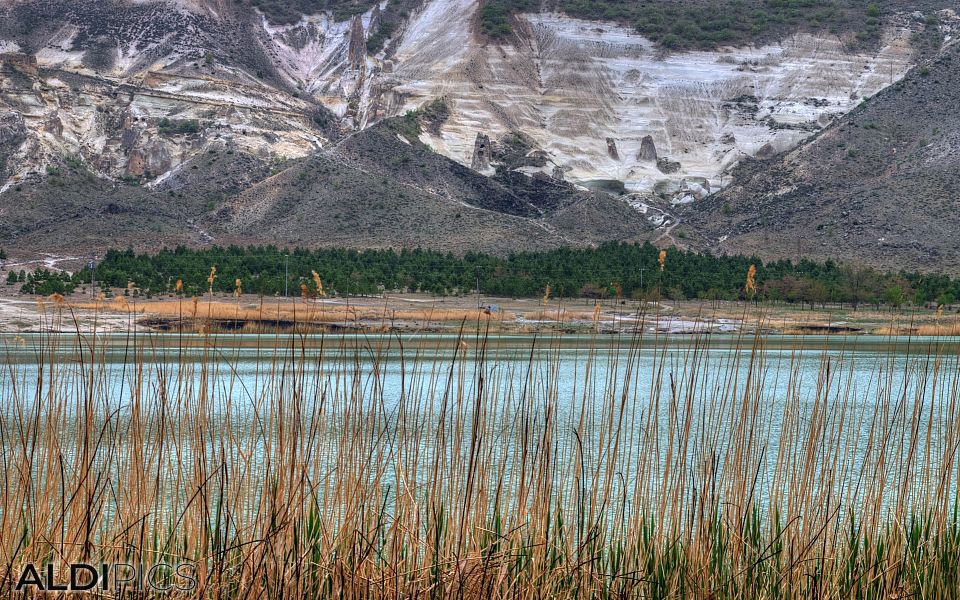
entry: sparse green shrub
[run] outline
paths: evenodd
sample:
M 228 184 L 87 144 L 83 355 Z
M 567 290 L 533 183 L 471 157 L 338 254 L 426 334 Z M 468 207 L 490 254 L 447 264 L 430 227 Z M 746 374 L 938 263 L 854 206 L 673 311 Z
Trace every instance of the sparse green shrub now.
M 390 128 L 404 136 L 410 142 L 417 142 L 425 124 L 432 132 L 437 132 L 449 116 L 449 109 L 444 98 L 437 98 L 420 109 L 409 111 L 401 117 L 397 117 L 384 121 Z
M 510 16 L 514 13 L 536 8 L 536 3 L 531 0 L 484 0 L 480 14 L 480 29 L 484 34 L 493 38 L 500 39 L 507 37 L 513 31 L 510 22 Z
M 200 132 L 200 124 L 196 119 L 173 121 L 167 118 L 162 118 L 158 123 L 158 127 L 161 134 L 171 135 L 184 134 L 194 134 Z
M 346 20 L 357 14 L 361 14 L 371 9 L 378 0 L 239 0 L 245 1 L 251 6 L 255 7 L 265 14 L 270 22 L 283 25 L 296 23 L 304 15 L 318 14 L 324 12 L 331 13 L 336 21 Z
M 618 0 L 564 0 L 559 3 L 561 9 L 572 16 L 593 20 L 610 20 L 632 25 L 641 33 L 666 49 L 681 49 L 712 48 L 719 45 L 752 43 L 759 37 L 771 37 L 802 29 L 823 30 L 838 34 L 844 31 L 856 31 L 856 46 L 874 44 L 879 39 L 881 10 L 878 4 L 865 5 L 853 0 L 713 0 L 706 2 L 675 2 L 667 0 L 655 0 L 643 3 Z

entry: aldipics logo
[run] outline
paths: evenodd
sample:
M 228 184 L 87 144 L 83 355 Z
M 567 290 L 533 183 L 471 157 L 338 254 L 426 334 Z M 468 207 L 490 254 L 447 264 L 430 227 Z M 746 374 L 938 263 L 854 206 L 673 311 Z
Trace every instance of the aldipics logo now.
M 135 591 L 159 593 L 195 591 L 198 585 L 196 565 L 188 563 L 171 564 L 160 562 L 149 566 L 121 563 L 94 565 L 86 563 L 68 563 L 56 572 L 53 563 L 39 566 L 31 563 L 25 565 L 16 580 L 14 592 L 110 592 L 119 595 Z

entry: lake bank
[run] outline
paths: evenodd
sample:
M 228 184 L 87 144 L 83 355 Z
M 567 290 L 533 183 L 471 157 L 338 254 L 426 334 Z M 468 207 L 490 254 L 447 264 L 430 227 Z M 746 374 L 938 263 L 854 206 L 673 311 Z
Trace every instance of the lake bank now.
M 201 298 L 145 298 L 118 296 L 111 299 L 92 299 L 78 295 L 63 299 L 35 298 L 27 296 L 0 296 L 0 332 L 80 331 L 118 332 L 135 331 L 221 333 L 370 333 L 391 332 L 414 333 L 450 333 L 461 329 L 519 333 L 547 332 L 625 334 L 641 332 L 649 334 L 738 333 L 761 332 L 767 334 L 806 335 L 883 335 L 948 336 L 960 334 L 960 315 L 924 308 L 898 310 L 862 306 L 854 308 L 847 305 L 816 308 L 786 304 L 755 304 L 746 302 L 599 300 L 579 299 L 544 300 L 479 297 L 436 297 L 418 294 L 398 294 L 379 297 L 335 298 L 317 300 L 262 298 L 254 296 Z

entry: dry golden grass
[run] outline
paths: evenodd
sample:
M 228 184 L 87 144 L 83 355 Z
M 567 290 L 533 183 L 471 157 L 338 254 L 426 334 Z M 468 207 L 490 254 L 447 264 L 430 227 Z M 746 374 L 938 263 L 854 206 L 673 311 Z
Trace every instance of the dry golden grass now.
M 537 327 L 529 322 L 539 322 L 541 328 L 576 326 L 586 331 L 592 328 L 630 327 L 622 318 L 639 310 L 650 311 L 652 322 L 656 318 L 715 324 L 721 320 L 744 324 L 748 330 L 761 320 L 770 331 L 791 334 L 832 334 L 915 335 L 928 336 L 957 335 L 960 330 L 960 319 L 954 314 L 939 314 L 934 311 L 916 311 L 904 314 L 862 306 L 857 310 L 817 309 L 795 305 L 771 305 L 748 303 L 676 302 L 666 301 L 644 305 L 638 302 L 553 301 L 533 308 L 534 302 L 490 299 L 502 309 L 489 314 L 485 309 L 477 309 L 473 298 L 440 299 L 421 297 L 417 298 L 343 299 L 328 300 L 308 288 L 306 299 L 284 301 L 250 296 L 229 299 L 193 298 L 152 300 L 118 297 L 109 302 L 102 298 L 95 302 L 78 299 L 67 300 L 67 305 L 78 311 L 103 311 L 182 321 L 205 319 L 225 321 L 258 321 L 260 331 L 267 331 L 278 321 L 318 325 L 335 324 L 373 331 L 396 325 L 412 328 L 456 328 L 463 322 L 495 326 L 499 330 L 521 331 Z
M 914 329 L 915 335 L 926 336 L 960 336 L 960 322 L 955 321 L 930 324 L 917 325 Z
M 196 298 L 179 300 L 141 301 L 132 301 L 118 295 L 111 304 L 79 302 L 72 305 L 77 310 L 100 310 L 109 309 L 145 315 L 154 315 L 173 319 L 178 318 L 245 321 L 251 323 L 285 321 L 309 324 L 363 322 L 388 324 L 393 321 L 426 322 L 493 322 L 513 317 L 506 313 L 491 314 L 481 309 L 446 309 L 433 307 L 425 308 L 396 309 L 385 305 L 347 304 L 307 301 L 260 301 L 253 303 L 233 302 Z
M 528 338 L 512 360 L 499 337 L 473 333 L 412 345 L 401 336 L 260 336 L 251 366 L 235 348 L 207 337 L 200 348 L 169 344 L 183 336 L 130 335 L 108 340 L 81 333 L 43 336 L 9 360 L 0 387 L 0 559 L 6 583 L 26 563 L 187 561 L 198 565 L 199 590 L 164 596 L 186 598 L 857 598 L 955 598 L 960 592 L 960 528 L 957 517 L 960 470 L 960 360 L 953 347 L 915 343 L 908 355 L 886 354 L 860 378 L 853 377 L 858 354 L 767 351 L 761 335 L 715 346 L 711 335 L 676 339 L 598 336 L 580 341 L 577 378 L 563 377 L 570 365 L 556 349 L 566 336 Z M 63 306 L 45 308 L 44 319 L 70 318 Z M 235 308 L 198 302 L 198 312 Z M 150 357 L 164 343 L 162 361 Z

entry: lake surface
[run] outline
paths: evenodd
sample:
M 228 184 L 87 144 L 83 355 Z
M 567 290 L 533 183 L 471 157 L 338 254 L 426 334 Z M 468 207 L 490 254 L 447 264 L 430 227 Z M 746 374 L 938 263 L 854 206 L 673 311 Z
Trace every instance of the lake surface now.
M 231 484 L 259 487 L 270 478 L 271 458 L 289 455 L 289 444 L 310 448 L 310 472 L 323 481 L 343 477 L 344 460 L 372 467 L 351 477 L 378 487 L 387 499 L 395 498 L 396 489 L 427 490 L 441 477 L 454 489 L 467 483 L 478 459 L 501 470 L 482 475 L 509 491 L 521 489 L 533 466 L 550 470 L 553 493 L 569 502 L 588 488 L 621 500 L 624 506 L 648 505 L 667 495 L 692 498 L 713 484 L 718 502 L 727 489 L 751 489 L 751 500 L 763 507 L 788 503 L 798 485 L 814 494 L 833 493 L 851 507 L 870 506 L 892 494 L 877 474 L 909 483 L 895 498 L 955 498 L 954 457 L 957 439 L 960 338 L 897 338 L 817 336 L 687 336 L 493 335 L 327 335 L 323 336 L 134 334 L 91 337 L 38 335 L 0 336 L 4 373 L 0 383 L 0 415 L 6 423 L 2 450 L 8 458 L 24 451 L 11 425 L 28 417 L 47 421 L 68 464 L 77 462 L 84 423 L 95 421 L 119 449 L 130 434 L 168 451 L 154 458 L 181 479 L 198 457 L 242 472 Z M 172 483 L 163 493 L 173 503 L 187 502 Z M 114 457 L 102 457 L 103 470 L 124 468 Z M 535 462 L 548 456 L 549 466 Z

